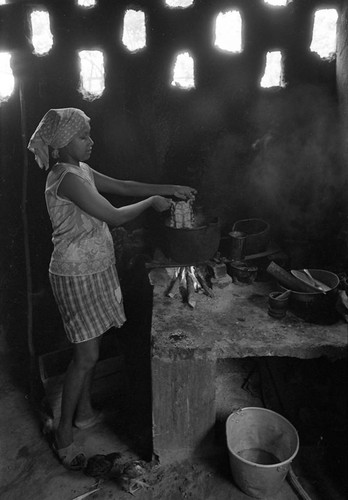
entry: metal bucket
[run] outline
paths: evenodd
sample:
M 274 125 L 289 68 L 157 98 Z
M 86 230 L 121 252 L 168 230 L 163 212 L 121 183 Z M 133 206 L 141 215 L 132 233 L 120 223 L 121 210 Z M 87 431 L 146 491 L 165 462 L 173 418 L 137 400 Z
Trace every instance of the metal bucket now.
M 256 407 L 248 407 L 231 413 L 226 422 L 226 434 L 231 472 L 236 485 L 245 493 L 254 498 L 264 498 L 274 495 L 279 491 L 288 472 L 292 461 L 298 453 L 299 447 L 299 436 L 293 425 L 286 419 L 272 410 Z
M 262 219 L 243 219 L 235 222 L 232 229 L 233 233 L 235 231 L 242 232 L 246 234 L 244 244 L 244 256 L 260 253 L 266 250 L 270 240 L 270 224 Z

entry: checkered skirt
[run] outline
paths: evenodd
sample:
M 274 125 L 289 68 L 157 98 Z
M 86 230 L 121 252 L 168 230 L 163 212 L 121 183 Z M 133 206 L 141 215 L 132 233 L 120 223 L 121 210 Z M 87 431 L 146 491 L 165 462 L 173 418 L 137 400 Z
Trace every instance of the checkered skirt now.
M 80 276 L 62 276 L 49 273 L 49 277 L 53 293 L 61 315 L 66 333 L 70 342 L 75 343 L 87 341 L 100 336 L 112 327 L 121 327 L 126 320 L 123 305 L 122 295 L 116 267 L 112 266 L 106 270 L 95 274 Z

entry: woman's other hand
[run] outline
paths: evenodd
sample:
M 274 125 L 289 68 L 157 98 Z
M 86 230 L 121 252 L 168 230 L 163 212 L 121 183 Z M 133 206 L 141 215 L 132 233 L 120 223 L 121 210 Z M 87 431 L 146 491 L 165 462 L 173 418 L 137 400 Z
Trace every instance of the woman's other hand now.
M 173 191 L 172 195 L 179 199 L 184 200 L 194 200 L 197 193 L 197 189 L 188 186 L 184 186 L 174 185 L 173 187 Z
M 170 199 L 157 195 L 152 197 L 151 198 L 151 204 L 153 209 L 159 212 L 163 212 L 169 209 L 170 209 L 172 202 Z

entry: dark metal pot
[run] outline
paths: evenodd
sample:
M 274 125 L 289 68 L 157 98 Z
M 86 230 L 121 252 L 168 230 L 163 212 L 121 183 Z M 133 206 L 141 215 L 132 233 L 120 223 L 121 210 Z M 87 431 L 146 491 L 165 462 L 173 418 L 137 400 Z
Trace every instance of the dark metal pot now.
M 291 290 L 289 301 L 290 307 L 294 313 L 303 318 L 305 321 L 322 324 L 331 324 L 338 320 L 339 316 L 336 310 L 336 304 L 338 296 L 339 277 L 336 274 L 329 271 L 316 269 L 309 269 L 309 271 L 313 277 L 331 288 L 327 293 L 317 292 L 303 292 Z M 279 284 L 278 285 L 279 289 L 284 291 L 289 289 Z
M 192 228 L 175 228 L 164 225 L 163 232 L 164 239 L 163 242 L 163 250 L 167 257 L 180 264 L 193 264 L 208 261 L 213 257 L 219 248 L 220 240 L 220 226 L 218 218 L 208 220 L 204 225 Z

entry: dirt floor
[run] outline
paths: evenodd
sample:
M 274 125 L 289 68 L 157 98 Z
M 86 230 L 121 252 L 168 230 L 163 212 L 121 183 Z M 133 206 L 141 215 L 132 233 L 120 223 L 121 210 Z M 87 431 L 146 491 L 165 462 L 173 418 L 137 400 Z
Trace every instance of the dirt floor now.
M 216 437 L 217 441 L 217 455 L 164 466 L 148 457 L 146 451 L 148 436 L 145 427 L 143 435 L 141 425 L 143 408 L 139 407 L 137 415 L 129 415 L 134 411 L 124 391 L 113 391 L 109 383 L 109 391 L 98 398 L 96 393 L 96 402 L 105 411 L 105 421 L 87 431 L 76 430 L 75 440 L 84 450 L 90 461 L 84 472 L 71 472 L 64 469 L 53 454 L 49 444 L 49 434 L 44 435 L 38 414 L 34 412 L 30 398 L 13 376 L 16 361 L 11 358 L 5 340 L 4 332 L 0 331 L 0 500 L 51 500 L 110 499 L 127 500 L 134 497 L 140 500 L 177 500 L 181 499 L 202 500 L 246 500 L 250 498 L 237 487 L 231 474 L 224 437 L 224 422 L 227 414 L 237 407 L 263 405 L 257 379 L 252 380 L 247 378 L 251 365 L 247 363 L 238 371 L 225 364 L 219 367 L 217 378 L 217 401 L 218 407 Z M 309 445 L 304 442 L 293 464 L 293 470 L 311 500 L 343 500 L 347 498 L 342 482 L 327 466 L 328 450 L 320 440 Z M 265 497 L 265 500 L 294 500 L 307 497 L 300 496 L 286 479 L 276 495 Z M 54 408 L 55 424 L 59 411 L 58 403 Z

